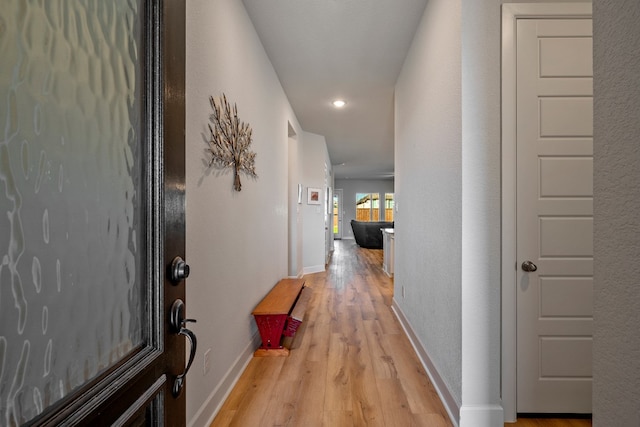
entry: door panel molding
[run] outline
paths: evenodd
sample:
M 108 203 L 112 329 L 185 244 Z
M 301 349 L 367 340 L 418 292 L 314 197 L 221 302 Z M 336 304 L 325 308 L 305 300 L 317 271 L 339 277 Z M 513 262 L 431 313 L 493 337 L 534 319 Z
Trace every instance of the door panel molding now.
M 162 389 L 166 387 L 167 378 L 166 375 L 162 375 L 143 393 L 139 397 L 113 424 L 113 426 L 133 425 L 135 419 L 141 417 L 143 412 L 148 405 L 161 394 Z
M 501 237 L 502 257 L 501 261 L 502 291 L 502 399 L 505 421 L 513 423 L 516 419 L 516 339 L 516 274 L 517 270 L 516 259 L 516 51 L 516 25 L 518 19 L 527 19 L 542 18 L 547 19 L 590 18 L 592 13 L 591 3 L 504 3 L 502 7 L 502 62 L 501 66 L 502 88 L 501 110 L 502 126 L 501 183 L 502 218 Z

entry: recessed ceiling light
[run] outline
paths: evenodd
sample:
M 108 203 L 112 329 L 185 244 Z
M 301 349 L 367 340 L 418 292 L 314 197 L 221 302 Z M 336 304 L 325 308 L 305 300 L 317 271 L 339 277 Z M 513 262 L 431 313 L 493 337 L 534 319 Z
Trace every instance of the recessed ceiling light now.
M 342 100 L 336 100 L 332 102 L 333 106 L 337 108 L 341 108 L 345 106 L 346 102 Z

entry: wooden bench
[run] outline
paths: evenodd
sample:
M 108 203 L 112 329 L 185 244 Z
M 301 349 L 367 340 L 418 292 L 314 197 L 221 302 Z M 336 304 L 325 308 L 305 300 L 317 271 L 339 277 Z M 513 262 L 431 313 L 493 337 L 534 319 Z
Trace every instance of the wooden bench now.
M 310 288 L 304 286 L 304 279 L 281 279 L 263 299 L 252 312 L 259 330 L 262 341 L 261 347 L 255 352 L 253 356 L 287 356 L 290 350 L 283 345 L 283 338 L 288 337 L 293 337 L 302 322 L 306 308 L 312 293 Z

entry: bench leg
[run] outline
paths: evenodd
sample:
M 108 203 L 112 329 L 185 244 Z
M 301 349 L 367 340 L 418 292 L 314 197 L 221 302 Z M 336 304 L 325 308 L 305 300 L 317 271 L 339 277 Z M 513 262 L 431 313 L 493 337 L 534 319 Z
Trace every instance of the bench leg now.
M 284 328 L 287 318 L 287 314 L 281 315 L 254 315 L 262 341 L 261 349 L 267 350 L 272 349 L 281 349 L 283 348 L 280 343 Z

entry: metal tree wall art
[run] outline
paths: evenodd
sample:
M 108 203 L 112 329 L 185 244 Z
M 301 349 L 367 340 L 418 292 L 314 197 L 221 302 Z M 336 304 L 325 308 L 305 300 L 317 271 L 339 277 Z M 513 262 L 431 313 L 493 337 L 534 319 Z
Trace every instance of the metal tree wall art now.
M 255 168 L 255 161 L 256 153 L 249 150 L 252 140 L 252 130 L 248 123 L 242 122 L 238 117 L 236 104 L 231 108 L 225 94 L 221 96 L 215 99 L 211 95 L 210 102 L 213 112 L 210 116 L 209 128 L 210 132 L 209 146 L 208 151 L 212 154 L 208 166 L 214 166 L 220 169 L 233 168 L 234 174 L 234 188 L 237 192 L 241 190 L 240 172 L 257 179 Z

